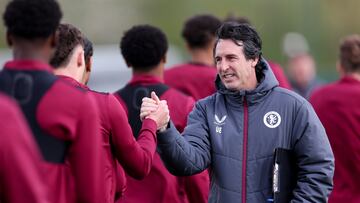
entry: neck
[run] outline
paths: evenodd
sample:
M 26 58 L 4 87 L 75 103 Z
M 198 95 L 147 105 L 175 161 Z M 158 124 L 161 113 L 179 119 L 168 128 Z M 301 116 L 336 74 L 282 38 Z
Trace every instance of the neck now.
M 258 85 L 258 83 L 256 79 L 256 78 L 255 76 L 255 80 L 249 80 L 247 84 L 244 85 L 244 90 L 250 91 L 256 89 L 257 85 Z
M 13 49 L 13 59 L 18 60 L 33 60 L 40 61 L 45 63 L 49 63 L 51 56 L 52 55 L 43 49 L 37 47 L 29 46 L 23 45 L 25 46 L 14 46 Z
M 163 79 L 164 70 L 164 66 L 165 65 L 161 64 L 152 69 L 148 71 L 144 71 L 134 70 L 133 68 L 133 74 L 144 74 L 153 76 L 157 77 L 161 79 Z
M 82 78 L 81 76 L 77 76 L 77 75 L 73 70 L 72 72 L 70 67 L 63 66 L 61 67 L 60 67 L 54 70 L 54 74 L 57 75 L 66 76 L 72 78 L 78 82 L 83 84 L 82 82 Z
M 209 66 L 214 66 L 214 62 L 212 50 L 207 48 L 203 48 L 205 49 L 194 49 L 190 50 L 191 58 L 191 62 L 196 63 L 203 64 Z
M 356 72 L 348 74 L 349 75 L 355 79 L 359 81 L 360 81 L 360 73 Z
M 251 91 L 255 89 L 256 89 L 256 88 L 258 84 L 258 83 L 255 71 L 253 72 L 248 76 L 248 80 L 244 81 L 242 86 L 241 90 Z

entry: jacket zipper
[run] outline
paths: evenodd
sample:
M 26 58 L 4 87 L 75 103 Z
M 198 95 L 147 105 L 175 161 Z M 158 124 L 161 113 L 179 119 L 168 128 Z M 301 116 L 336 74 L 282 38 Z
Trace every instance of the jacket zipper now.
M 244 121 L 243 140 L 243 152 L 242 171 L 242 203 L 246 203 L 246 180 L 247 154 L 247 147 L 248 129 L 248 106 L 247 101 L 245 95 L 243 104 L 244 110 Z

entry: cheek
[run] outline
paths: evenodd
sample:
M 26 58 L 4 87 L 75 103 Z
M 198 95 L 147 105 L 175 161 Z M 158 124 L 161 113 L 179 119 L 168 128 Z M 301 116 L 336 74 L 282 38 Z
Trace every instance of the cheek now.
M 216 69 L 219 74 L 221 70 L 221 69 L 219 65 L 215 64 Z
M 252 67 L 251 68 L 250 64 L 246 63 L 240 63 L 236 64 L 236 67 L 234 71 L 238 74 L 239 77 L 247 77 L 254 71 Z

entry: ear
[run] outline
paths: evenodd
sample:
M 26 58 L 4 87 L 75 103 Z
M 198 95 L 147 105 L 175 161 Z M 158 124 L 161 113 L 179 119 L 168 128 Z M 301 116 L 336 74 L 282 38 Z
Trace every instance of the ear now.
M 92 68 L 92 64 L 93 60 L 92 57 L 90 57 L 88 63 L 86 63 L 86 70 L 87 72 L 91 72 Z
M 254 67 L 256 66 L 259 60 L 259 57 L 258 57 L 254 59 L 251 59 L 251 66 Z
M 336 69 L 340 76 L 346 75 L 345 74 L 345 72 L 340 62 L 338 60 L 336 63 Z
M 125 62 L 128 68 L 131 68 L 133 66 L 131 64 L 126 61 Z
M 165 64 L 167 62 L 167 58 L 166 54 L 165 54 L 162 59 L 162 62 Z
M 7 30 L 6 35 L 6 41 L 8 46 L 11 47 L 13 44 L 13 40 L 11 35 Z
M 59 41 L 59 34 L 57 30 L 56 32 L 51 35 L 50 38 L 50 44 L 52 48 L 55 48 L 57 45 Z
M 77 55 L 76 61 L 77 63 L 77 67 L 82 67 L 84 62 L 84 51 L 82 50 L 78 52 Z

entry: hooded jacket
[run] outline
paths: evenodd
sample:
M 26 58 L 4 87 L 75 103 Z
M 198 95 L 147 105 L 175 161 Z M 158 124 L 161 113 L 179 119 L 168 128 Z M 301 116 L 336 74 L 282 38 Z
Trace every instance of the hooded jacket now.
M 334 171 L 334 158 L 324 129 L 313 109 L 307 101 L 298 95 L 288 90 L 278 87 L 278 83 L 265 60 L 260 60 L 263 75 L 254 91 L 231 91 L 226 89 L 218 77 L 216 83 L 218 92 L 198 102 L 189 116 L 187 126 L 181 137 L 170 122 L 170 128 L 158 135 L 160 154 L 169 171 L 176 175 L 189 175 L 198 173 L 210 166 L 211 174 L 211 188 L 208 202 L 215 203 L 260 203 L 265 202 L 272 197 L 272 180 L 273 156 L 275 148 L 284 148 L 294 150 L 298 170 L 296 187 L 293 191 L 292 203 L 299 202 L 326 202 L 332 188 L 332 179 Z

